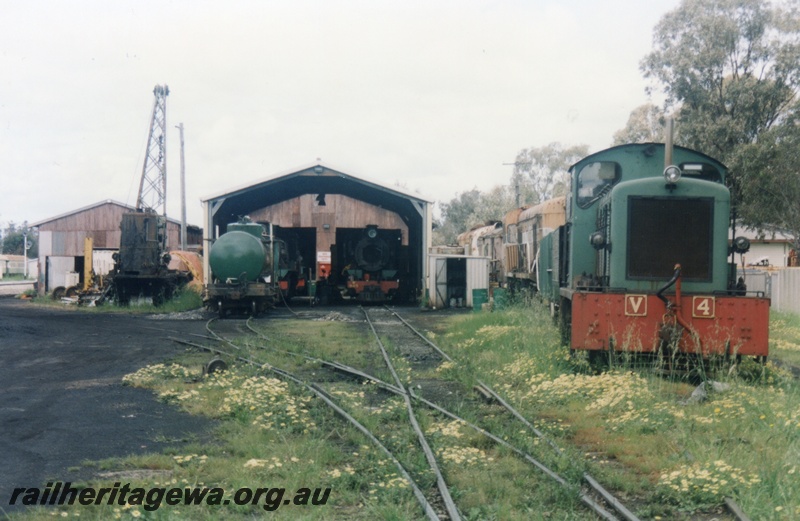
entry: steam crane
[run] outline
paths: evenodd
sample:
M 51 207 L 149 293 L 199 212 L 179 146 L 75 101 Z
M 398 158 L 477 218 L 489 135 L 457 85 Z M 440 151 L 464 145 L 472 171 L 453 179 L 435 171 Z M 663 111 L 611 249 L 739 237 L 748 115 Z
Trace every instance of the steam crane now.
M 156 85 L 153 91 L 155 97 L 150 126 L 148 143 L 138 194 L 136 206 L 138 210 L 152 209 L 159 214 L 159 208 L 162 216 L 166 218 L 166 99 L 169 94 L 169 89 L 167 85 Z
M 153 303 L 157 305 L 170 298 L 179 284 L 186 282 L 183 274 L 167 268 L 171 259 L 167 249 L 166 186 L 166 98 L 169 93 L 168 85 L 156 85 L 153 91 L 155 97 L 150 125 L 148 142 L 136 205 L 136 211 L 123 214 L 121 224 L 120 250 L 115 256 L 115 266 L 113 274 L 113 283 L 117 301 L 124 306 L 131 298 L 139 296 L 152 297 Z

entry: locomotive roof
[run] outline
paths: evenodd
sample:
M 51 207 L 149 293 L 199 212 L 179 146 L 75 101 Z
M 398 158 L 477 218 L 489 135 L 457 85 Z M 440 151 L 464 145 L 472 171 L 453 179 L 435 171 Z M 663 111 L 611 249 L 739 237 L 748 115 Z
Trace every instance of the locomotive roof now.
M 632 143 L 619 145 L 602 150 L 589 155 L 581 159 L 569 167 L 570 173 L 579 164 L 594 159 L 596 156 L 618 150 L 622 150 L 627 148 L 632 149 L 640 148 L 646 155 L 649 150 L 653 154 L 657 149 L 663 153 L 665 143 L 658 143 L 648 142 L 646 143 Z M 702 152 L 688 148 L 674 145 L 672 150 L 679 150 L 690 154 L 697 155 L 700 159 L 704 159 L 719 166 L 722 170 L 727 171 L 727 167 L 718 160 Z

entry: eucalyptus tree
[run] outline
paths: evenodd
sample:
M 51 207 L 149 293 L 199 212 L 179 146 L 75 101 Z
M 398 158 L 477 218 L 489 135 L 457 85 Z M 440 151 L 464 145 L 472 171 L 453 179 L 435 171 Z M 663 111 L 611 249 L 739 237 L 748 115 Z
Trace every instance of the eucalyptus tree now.
M 513 193 L 508 185 L 497 185 L 487 192 L 482 192 L 476 188 L 458 194 L 448 202 L 439 204 L 441 216 L 435 224 L 433 243 L 440 245 L 455 244 L 458 235 L 474 226 L 484 224 L 490 221 L 501 220 L 507 212 L 515 207 L 515 203 Z
M 749 224 L 761 227 L 777 223 L 780 215 L 787 213 L 786 202 L 776 200 L 764 209 L 763 186 L 785 183 L 798 176 L 798 164 L 790 160 L 790 154 L 771 153 L 784 147 L 780 140 L 794 139 L 798 130 L 793 115 L 796 111 L 800 86 L 800 2 L 793 0 L 772 3 L 761 0 L 683 0 L 679 7 L 663 16 L 654 31 L 654 49 L 640 62 L 644 75 L 659 85 L 666 97 L 665 111 L 677 113 L 679 134 L 675 142 L 708 153 L 731 166 L 731 184 L 739 202 L 740 214 Z
M 554 142 L 539 148 L 532 147 L 520 150 L 516 156 L 514 172 L 512 179 L 520 183 L 523 188 L 527 190 L 523 203 L 535 204 L 554 197 L 566 194 L 569 188 L 569 179 L 568 170 L 570 166 L 588 154 L 588 145 L 582 145 L 566 146 L 558 142 Z
M 632 111 L 625 127 L 614 134 L 612 145 L 619 145 L 629 143 L 640 143 L 661 142 L 664 134 L 665 120 L 664 110 L 656 105 L 648 103 L 638 107 Z

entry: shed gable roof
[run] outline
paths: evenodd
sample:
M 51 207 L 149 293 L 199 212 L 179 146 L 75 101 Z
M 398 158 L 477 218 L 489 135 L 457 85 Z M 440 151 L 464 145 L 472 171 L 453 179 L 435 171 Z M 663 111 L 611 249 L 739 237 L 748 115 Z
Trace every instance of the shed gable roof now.
M 342 194 L 396 212 L 407 220 L 419 216 L 420 207 L 431 202 L 424 198 L 399 187 L 390 187 L 378 182 L 342 172 L 323 163 L 316 163 L 281 173 L 253 183 L 203 198 L 202 201 L 211 203 L 215 215 L 225 216 L 223 222 L 265 207 L 269 206 L 307 194 Z

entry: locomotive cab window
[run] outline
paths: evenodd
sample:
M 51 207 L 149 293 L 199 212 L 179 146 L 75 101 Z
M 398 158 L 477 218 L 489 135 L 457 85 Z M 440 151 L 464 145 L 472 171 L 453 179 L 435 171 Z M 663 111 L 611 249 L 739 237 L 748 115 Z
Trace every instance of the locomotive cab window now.
M 722 183 L 723 179 L 719 170 L 712 165 L 700 162 L 694 162 L 690 163 L 681 163 L 679 166 L 683 175 L 718 183 Z
M 621 178 L 621 169 L 619 163 L 602 161 L 589 163 L 582 168 L 578 175 L 577 192 L 577 203 L 579 207 L 584 208 L 588 207 L 597 200 L 614 184 Z

